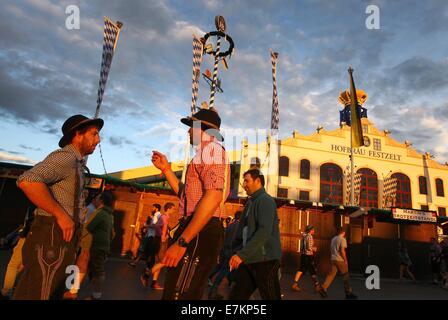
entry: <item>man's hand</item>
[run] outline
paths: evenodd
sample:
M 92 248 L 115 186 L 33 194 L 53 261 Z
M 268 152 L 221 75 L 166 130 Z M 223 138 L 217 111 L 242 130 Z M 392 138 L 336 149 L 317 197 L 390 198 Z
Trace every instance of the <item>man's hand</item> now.
M 236 254 L 232 256 L 229 262 L 230 271 L 238 269 L 241 263 L 243 263 L 243 260 Z
M 179 262 L 184 255 L 186 251 L 186 249 L 188 248 L 179 246 L 176 242 L 174 244 L 170 246 L 166 252 L 166 253 L 162 262 L 164 264 L 168 267 L 176 267 Z
M 153 154 L 151 160 L 155 167 L 161 170 L 162 171 L 167 169 L 170 168 L 170 164 L 169 164 L 168 160 L 165 155 L 157 151 L 153 151 Z
M 73 220 L 68 214 L 64 213 L 65 214 L 58 215 L 56 219 L 57 222 L 62 231 L 64 241 L 69 242 L 70 242 L 74 234 L 75 226 L 75 224 Z

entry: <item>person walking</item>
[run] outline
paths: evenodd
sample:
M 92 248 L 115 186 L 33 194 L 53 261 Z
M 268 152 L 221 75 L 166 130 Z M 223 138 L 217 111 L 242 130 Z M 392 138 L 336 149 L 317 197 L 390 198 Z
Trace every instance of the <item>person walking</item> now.
M 244 180 L 243 185 L 246 192 L 249 197 L 244 209 L 234 243 L 234 247 L 236 252 L 231 258 L 229 263 L 230 271 L 236 270 L 235 279 L 235 284 L 230 293 L 229 300 L 248 300 L 253 293 L 258 288 L 260 295 L 263 300 L 281 300 L 281 295 L 279 277 L 279 272 L 281 253 L 281 247 L 279 225 L 279 221 L 276 204 L 274 200 L 264 189 L 265 182 L 263 174 L 257 169 L 250 169 L 243 174 Z
M 224 203 L 229 193 L 230 169 L 227 154 L 219 142 L 224 140 L 220 132 L 221 119 L 215 109 L 211 108 L 200 110 L 191 116 L 181 119 L 182 123 L 189 126 L 190 143 L 196 147 L 196 154 L 188 165 L 186 173 L 185 184 L 181 183 L 173 172 L 166 156 L 157 151 L 153 151 L 152 162 L 166 177 L 171 189 L 180 197 L 179 214 L 183 217 L 181 226 L 176 229 L 173 242 L 166 251 L 163 262 L 168 268 L 163 295 L 162 299 L 180 299 L 197 300 L 202 298 L 207 282 L 207 278 L 216 261 L 223 242 L 223 227 L 220 219 L 224 214 Z
M 314 226 L 308 225 L 305 230 L 305 234 L 301 240 L 301 264 L 299 269 L 296 273 L 294 278 L 294 282 L 291 288 L 295 291 L 302 291 L 298 283 L 303 273 L 309 272 L 315 288 L 316 293 L 320 291 L 321 287 L 317 278 L 317 270 L 315 264 L 315 255 L 317 251 L 317 247 L 314 246 L 314 238 L 313 238 L 315 231 Z
M 347 242 L 345 238 L 346 234 L 344 227 L 340 227 L 338 230 L 337 235 L 332 238 L 330 247 L 331 253 L 331 271 L 326 277 L 324 284 L 319 292 L 323 298 L 328 297 L 327 292 L 328 288 L 329 288 L 338 272 L 342 275 L 344 284 L 345 295 L 346 299 L 357 299 L 357 296 L 354 294 L 349 281 L 348 261 L 346 253 L 347 246 Z

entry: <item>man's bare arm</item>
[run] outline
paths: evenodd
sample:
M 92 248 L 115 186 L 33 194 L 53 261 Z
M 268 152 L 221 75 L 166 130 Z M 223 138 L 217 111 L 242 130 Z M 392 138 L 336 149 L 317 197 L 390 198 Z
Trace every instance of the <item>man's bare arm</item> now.
M 41 182 L 35 182 L 21 181 L 18 186 L 23 191 L 30 201 L 38 207 L 51 214 L 56 218 L 58 224 L 62 230 L 64 240 L 68 242 L 70 241 L 73 235 L 75 226 L 73 220 L 54 198 L 51 194 L 46 184 Z
M 157 151 L 153 151 L 152 159 L 151 159 L 155 167 L 156 167 L 161 170 L 163 174 L 164 174 L 170 186 L 177 196 L 179 193 L 179 191 L 182 184 L 176 176 L 174 172 L 173 172 L 169 163 L 165 155 Z

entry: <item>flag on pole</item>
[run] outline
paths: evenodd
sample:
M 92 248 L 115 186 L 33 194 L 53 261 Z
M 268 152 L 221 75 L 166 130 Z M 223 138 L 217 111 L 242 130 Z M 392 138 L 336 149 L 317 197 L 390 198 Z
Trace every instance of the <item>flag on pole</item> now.
M 273 90 L 272 107 L 271 128 L 271 133 L 274 134 L 274 131 L 278 131 L 279 125 L 279 109 L 277 93 L 276 71 L 278 57 L 278 53 L 276 52 L 271 52 L 272 76 L 273 82 Z
M 352 141 L 351 148 L 364 146 L 364 142 L 363 138 L 361 122 L 360 119 L 358 102 L 357 97 L 356 90 L 353 78 L 353 70 L 350 66 L 348 70 L 350 79 L 350 99 L 351 105 L 350 103 L 351 123 L 351 137 Z
M 276 70 L 277 66 L 278 54 L 277 52 L 270 51 L 272 71 L 273 87 L 272 109 L 271 120 L 271 131 L 268 137 L 267 145 L 268 167 L 267 181 L 266 188 L 269 194 L 277 196 L 277 192 L 276 187 L 279 181 L 279 147 L 278 140 L 279 118 L 279 107 L 277 93 Z
M 193 35 L 193 65 L 192 88 L 192 95 L 191 110 L 191 114 L 194 114 L 196 111 L 196 105 L 198 93 L 199 86 L 199 82 L 200 68 L 202 60 L 203 52 L 203 45 L 199 38 L 195 35 Z
M 112 60 L 122 24 L 122 23 L 118 21 L 115 23 L 111 21 L 108 17 L 104 17 L 103 49 L 101 66 L 99 84 L 97 102 L 97 106 L 95 116 L 96 119 L 99 115 L 99 111 L 102 101 L 109 72 L 111 66 Z

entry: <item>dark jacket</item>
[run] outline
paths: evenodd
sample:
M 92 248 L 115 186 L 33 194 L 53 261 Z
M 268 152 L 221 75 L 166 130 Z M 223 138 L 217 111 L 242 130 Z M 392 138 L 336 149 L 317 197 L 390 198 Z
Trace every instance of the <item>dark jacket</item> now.
M 266 192 L 263 187 L 253 194 L 246 204 L 240 220 L 239 227 L 235 238 L 233 247 L 237 250 L 236 254 L 247 264 L 273 260 L 280 260 L 282 252 L 280 239 L 279 222 L 276 204 L 273 198 Z M 247 226 L 247 238 L 245 247 L 243 245 L 243 230 Z

